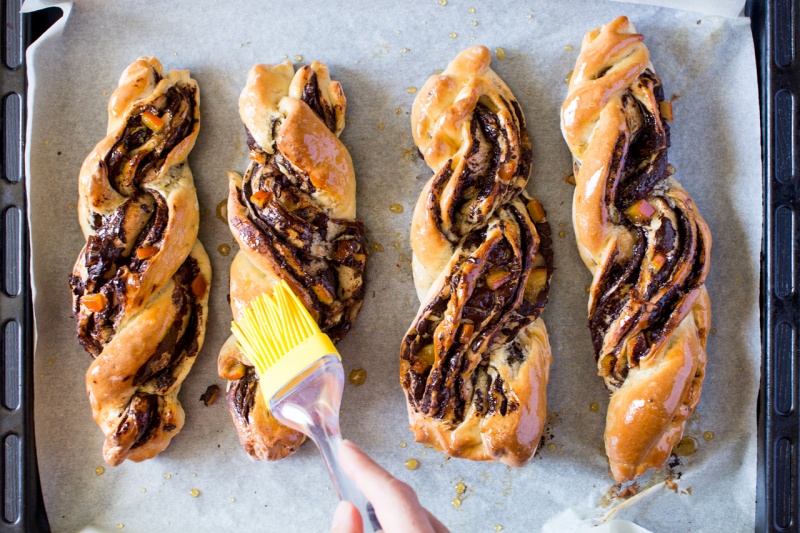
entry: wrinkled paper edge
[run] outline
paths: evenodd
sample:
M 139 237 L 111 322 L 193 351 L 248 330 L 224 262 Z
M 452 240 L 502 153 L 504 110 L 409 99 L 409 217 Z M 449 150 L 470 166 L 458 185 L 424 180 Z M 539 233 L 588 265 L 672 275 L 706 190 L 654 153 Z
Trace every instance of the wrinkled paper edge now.
M 35 41 L 26 49 L 26 61 L 27 93 L 24 168 L 26 184 L 26 201 L 29 208 L 26 210 L 28 234 L 30 236 L 32 203 L 30 195 L 32 130 L 33 116 L 33 105 L 36 90 L 35 59 L 38 48 L 44 43 L 61 35 L 71 14 L 73 1 L 43 0 L 25 0 L 19 13 L 28 13 L 53 7 L 62 10 L 62 16 Z M 33 265 L 33 247 L 31 246 L 31 257 L 28 269 L 32 302 L 33 324 L 33 354 L 37 353 L 38 329 L 35 303 L 37 294 L 36 289 L 37 285 Z
M 745 0 L 612 0 L 616 2 L 650 5 L 700 13 L 728 18 L 738 18 L 744 16 Z

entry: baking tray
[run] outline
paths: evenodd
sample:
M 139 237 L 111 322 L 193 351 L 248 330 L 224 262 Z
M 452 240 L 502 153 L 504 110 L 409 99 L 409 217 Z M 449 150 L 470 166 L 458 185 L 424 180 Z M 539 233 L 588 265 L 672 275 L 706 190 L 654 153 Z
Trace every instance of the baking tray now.
M 748 0 L 745 12 L 751 18 L 758 72 L 761 111 L 764 199 L 764 229 L 761 264 L 762 376 L 758 426 L 758 482 L 756 508 L 756 532 L 798 531 L 800 502 L 798 488 L 798 403 L 797 335 L 800 330 L 800 303 L 795 280 L 798 255 L 795 249 L 800 243 L 795 233 L 795 213 L 800 210 L 800 193 L 794 176 L 800 164 L 795 152 L 796 102 L 800 94 L 800 69 L 796 60 L 800 9 L 800 0 Z M 24 166 L 26 90 L 25 48 L 62 15 L 53 8 L 29 14 L 19 14 L 21 0 L 0 0 L 2 24 L 0 82 L 3 98 L 0 107 L 0 199 L 0 241 L 3 247 L 0 256 L 0 435 L 3 442 L 0 475 L 2 502 L 0 506 L 0 532 L 50 532 L 43 502 L 36 459 L 33 416 L 33 326 Z

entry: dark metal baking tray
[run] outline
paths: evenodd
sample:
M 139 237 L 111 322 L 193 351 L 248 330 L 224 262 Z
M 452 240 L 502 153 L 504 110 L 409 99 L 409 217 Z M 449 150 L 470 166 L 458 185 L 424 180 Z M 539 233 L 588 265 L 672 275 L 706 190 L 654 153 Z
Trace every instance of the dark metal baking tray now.
M 761 269 L 762 380 L 759 400 L 758 441 L 758 486 L 756 506 L 756 532 L 800 531 L 798 476 L 800 413 L 798 403 L 798 333 L 800 329 L 800 296 L 797 285 L 800 236 L 795 228 L 800 205 L 797 176 L 800 165 L 797 148 L 797 102 L 800 97 L 800 67 L 797 62 L 800 20 L 800 0 L 748 0 L 745 13 L 751 17 L 758 71 L 762 129 L 764 216 Z M 24 170 L 26 91 L 25 49 L 62 14 L 53 8 L 30 14 L 19 14 L 21 0 L 0 0 L 3 35 L 0 66 L 2 101 L 0 108 L 0 233 L 0 401 L 0 438 L 3 442 L 0 464 L 0 532 L 50 532 L 41 492 L 35 448 L 33 412 L 33 326 L 31 286 L 29 276 L 30 251 L 27 235 L 27 207 Z

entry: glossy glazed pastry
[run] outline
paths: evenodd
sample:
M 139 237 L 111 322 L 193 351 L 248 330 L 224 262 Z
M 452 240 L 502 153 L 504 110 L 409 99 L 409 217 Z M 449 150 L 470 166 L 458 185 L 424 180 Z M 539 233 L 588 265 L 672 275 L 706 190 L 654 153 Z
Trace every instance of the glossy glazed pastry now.
M 549 226 L 540 203 L 523 193 L 531 168 L 531 145 L 520 106 L 507 86 L 490 68 L 491 53 L 483 46 L 475 46 L 460 53 L 440 75 L 431 76 L 415 100 L 411 120 L 415 142 L 434 174 L 422 191 L 413 216 L 411 234 L 414 279 L 421 306 L 401 345 L 400 381 L 406 395 L 410 426 L 417 441 L 434 446 L 453 456 L 479 460 L 493 460 L 516 466 L 527 463 L 536 451 L 546 420 L 546 392 L 551 356 L 548 335 L 540 315 L 546 303 L 553 266 Z
M 344 127 L 346 100 L 340 84 L 330 79 L 327 67 L 316 61 L 295 72 L 289 61 L 275 66 L 257 65 L 249 73 L 247 83 L 239 99 L 239 111 L 247 133 L 251 162 L 244 176 L 229 172 L 228 223 L 240 247 L 231 267 L 230 304 L 235 319 L 249 301 L 284 279 L 303 302 L 322 329 L 335 343 L 347 334 L 363 302 L 366 255 L 363 224 L 356 219 L 356 182 L 350 155 L 338 137 Z M 277 460 L 293 453 L 303 443 L 304 435 L 282 425 L 272 415 L 259 392 L 259 379 L 248 359 L 237 349 L 235 338 L 231 336 L 221 350 L 218 362 L 218 374 L 229 381 L 227 399 L 242 446 L 255 459 Z
M 574 158 L 576 188 L 573 201 L 573 220 L 580 254 L 593 275 L 589 303 L 589 324 L 599 371 L 611 393 L 604 440 L 614 479 L 625 482 L 665 463 L 673 447 L 680 441 L 687 417 L 693 412 L 700 398 L 706 363 L 705 346 L 712 312 L 704 283 L 709 266 L 711 243 L 710 231 L 689 195 L 672 176 L 674 169 L 668 164 L 669 128 L 662 113 L 671 113 L 670 103 L 665 103 L 660 79 L 655 75 L 643 37 L 624 16 L 586 34 L 561 112 L 562 130 Z
M 107 135 L 86 158 L 80 172 L 78 214 L 86 242 L 70 277 L 79 342 L 95 358 L 85 376 L 94 419 L 106 435 L 103 453 L 108 464 L 116 466 L 126 459 L 142 461 L 160 453 L 184 425 L 184 413 L 176 396 L 204 341 L 211 270 L 207 255 L 198 240 L 198 205 L 192 174 L 185 159 L 195 143 L 200 124 L 198 87 L 187 71 L 164 71 L 157 59 L 141 57 L 125 70 L 108 104 L 109 120 Z

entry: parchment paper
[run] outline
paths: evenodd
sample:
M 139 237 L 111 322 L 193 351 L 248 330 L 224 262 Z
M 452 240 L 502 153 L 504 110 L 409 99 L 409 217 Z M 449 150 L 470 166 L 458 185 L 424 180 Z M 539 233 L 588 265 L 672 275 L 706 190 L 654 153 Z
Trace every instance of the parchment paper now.
M 658 484 L 615 514 L 652 531 L 744 531 L 754 528 L 756 397 L 759 379 L 758 283 L 762 217 L 758 100 L 753 48 L 748 19 L 722 19 L 662 8 L 597 1 L 529 2 L 464 0 L 405 2 L 374 0 L 368 3 L 215 1 L 119 2 L 77 1 L 62 35 L 41 43 L 29 56 L 32 73 L 28 179 L 38 341 L 35 356 L 35 412 L 39 466 L 47 509 L 54 531 L 77 531 L 89 526 L 108 531 L 320 531 L 326 529 L 337 500 L 316 449 L 308 442 L 296 455 L 276 463 L 253 463 L 241 450 L 223 396 L 209 408 L 197 400 L 210 384 L 226 385 L 216 374 L 217 351 L 227 336 L 231 316 L 226 300 L 229 264 L 237 248 L 225 224 L 213 214 L 227 193 L 226 170 L 244 171 L 249 160 L 236 102 L 250 66 L 303 56 L 296 64 L 322 59 L 342 83 L 348 99 L 347 126 L 342 136 L 354 159 L 358 182 L 358 214 L 365 222 L 369 240 L 384 247 L 368 259 L 368 294 L 353 332 L 339 345 L 346 369 L 366 368 L 366 384 L 346 389 L 342 412 L 343 433 L 417 490 L 421 501 L 455 531 L 530 531 L 567 509 L 578 518 L 596 519 L 612 509 L 607 494 L 613 483 L 601 442 L 608 396 L 596 372 L 586 320 L 586 291 L 591 278 L 577 254 L 571 223 L 570 156 L 559 131 L 559 110 L 584 32 L 625 13 L 645 36 L 668 98 L 675 93 L 670 160 L 710 226 L 715 240 L 708 286 L 714 314 L 703 397 L 685 432 L 699 441 L 698 452 L 678 465 L 677 493 Z M 548 391 L 549 435 L 536 458 L 524 468 L 456 460 L 412 442 L 398 378 L 399 343 L 418 307 L 411 277 L 408 235 L 412 208 L 430 171 L 416 156 L 409 123 L 412 91 L 465 47 L 476 44 L 505 49 L 505 57 L 492 65 L 517 96 L 526 115 L 535 153 L 529 190 L 542 200 L 554 231 L 556 270 L 550 302 L 544 314 L 555 356 Z M 200 235 L 215 268 L 206 343 L 181 392 L 187 424 L 164 453 L 146 463 L 107 467 L 101 458 L 102 433 L 92 420 L 83 378 L 91 359 L 75 339 L 67 277 L 84 242 L 76 218 L 77 176 L 84 157 L 105 134 L 107 101 L 123 69 L 140 55 L 156 55 L 167 68 L 189 68 L 201 87 L 202 130 L 190 159 L 202 212 Z M 459 481 L 468 486 L 459 509 L 451 505 Z M 415 472 L 403 467 L 410 457 L 421 461 Z M 217 252 L 220 244 L 234 248 L 228 257 Z M 406 208 L 401 215 L 389 211 L 395 202 Z M 643 488 L 664 477 L 642 481 Z

